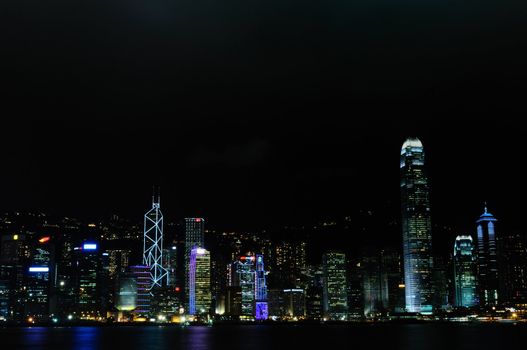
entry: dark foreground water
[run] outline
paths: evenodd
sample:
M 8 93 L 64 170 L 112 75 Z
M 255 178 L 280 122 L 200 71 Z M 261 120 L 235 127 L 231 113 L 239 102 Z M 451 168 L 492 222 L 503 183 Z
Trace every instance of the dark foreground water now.
M 6 328 L 0 329 L 0 349 L 5 350 L 45 349 L 100 350 L 104 349 L 121 350 L 157 350 L 166 349 L 191 350 L 210 349 L 241 350 L 318 349 L 331 350 L 337 347 L 341 349 L 418 349 L 441 350 L 464 349 L 491 350 L 506 349 L 512 346 L 522 348 L 527 342 L 527 325 L 495 325 L 419 324 L 391 325 L 297 326 L 293 325 L 277 326 L 262 325 L 238 326 L 188 327 L 183 329 L 175 327 L 106 327 Z

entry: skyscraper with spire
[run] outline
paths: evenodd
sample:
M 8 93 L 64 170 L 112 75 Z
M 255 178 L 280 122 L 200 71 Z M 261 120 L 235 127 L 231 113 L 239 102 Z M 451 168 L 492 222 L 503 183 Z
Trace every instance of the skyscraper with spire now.
M 407 312 L 431 313 L 433 292 L 432 273 L 433 262 L 431 249 L 432 243 L 430 205 L 428 179 L 425 172 L 425 155 L 423 146 L 420 140 L 416 138 L 408 138 L 402 145 L 400 157 L 400 181 L 402 218 L 403 250 L 405 286 L 405 303 Z
M 498 304 L 499 298 L 499 285 L 498 272 L 497 249 L 495 226 L 497 219 L 487 211 L 487 206 L 485 202 L 484 212 L 476 222 L 477 226 L 478 267 L 478 277 L 479 287 L 480 305 L 485 306 L 493 306 Z
M 163 216 L 160 209 L 160 195 L 153 193 L 152 200 L 152 207 L 144 216 L 144 235 L 143 258 L 143 264 L 150 267 L 151 284 L 150 285 L 149 290 L 166 285 L 168 281 L 162 281 L 168 277 L 168 271 L 162 266 L 163 260 Z

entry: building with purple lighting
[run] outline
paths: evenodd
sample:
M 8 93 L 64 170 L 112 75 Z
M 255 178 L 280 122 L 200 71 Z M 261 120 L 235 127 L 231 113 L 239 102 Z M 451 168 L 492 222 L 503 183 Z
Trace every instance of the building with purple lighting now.
M 130 266 L 130 270 L 136 281 L 135 285 L 137 289 L 136 296 L 136 303 L 135 308 L 133 312 L 136 317 L 148 315 L 150 312 L 151 294 L 149 290 L 151 284 L 150 267 L 145 265 L 138 265 L 134 266 Z
M 189 305 L 188 314 L 195 315 L 209 313 L 211 305 L 211 296 L 210 279 L 211 275 L 210 262 L 210 252 L 203 248 L 196 247 L 191 250 L 189 265 Z

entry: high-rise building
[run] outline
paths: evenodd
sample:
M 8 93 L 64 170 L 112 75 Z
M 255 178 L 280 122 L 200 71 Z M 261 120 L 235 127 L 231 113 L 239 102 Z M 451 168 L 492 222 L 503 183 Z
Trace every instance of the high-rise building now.
M 38 321 L 48 321 L 50 314 L 50 302 L 51 282 L 54 276 L 54 256 L 52 247 L 49 236 L 41 237 L 31 244 L 29 263 L 25 276 L 24 284 L 26 293 L 24 304 L 25 311 L 24 313 L 26 318 L 30 317 Z
M 102 252 L 101 251 L 98 243 L 90 242 L 84 242 L 82 246 L 74 248 L 74 261 L 76 280 L 76 298 L 77 308 L 80 312 L 80 317 L 86 319 L 93 319 L 106 315 L 108 296 L 108 253 Z
M 349 267 L 347 273 L 347 292 L 348 300 L 347 304 L 348 308 L 348 320 L 353 321 L 358 321 L 364 318 L 364 307 L 363 272 L 362 265 L 360 259 L 352 258 L 350 262 Z
M 305 293 L 304 289 L 294 288 L 290 289 L 283 289 L 283 296 L 285 316 L 292 318 L 297 318 L 302 319 L 306 317 L 306 306 Z
M 202 314 L 207 314 L 210 312 L 211 304 L 211 296 L 210 279 L 211 275 L 210 264 L 210 252 L 203 248 L 199 247 L 196 247 L 191 250 L 189 268 L 189 314 L 193 315 Z
M 171 287 L 176 287 L 176 276 L 177 254 L 177 247 L 176 245 L 172 245 L 171 247 L 164 250 L 164 261 L 163 266 L 167 269 L 168 273 L 168 285 Z
M 425 171 L 425 154 L 421 141 L 416 138 L 408 138 L 403 144 L 401 149 L 400 164 L 401 183 L 400 181 L 401 197 L 403 244 L 403 253 L 404 265 L 406 310 L 410 312 L 431 313 L 433 296 L 432 279 L 433 258 L 431 253 L 432 243 L 429 191 L 428 180 Z
M 510 233 L 501 235 L 499 242 L 499 250 L 501 259 L 500 270 L 500 279 L 503 291 L 502 294 L 507 304 L 517 307 L 527 304 L 527 246 L 526 237 L 516 233 Z
M 323 255 L 323 284 L 324 282 L 323 297 L 324 317 L 330 320 L 346 320 L 348 311 L 347 302 L 346 257 L 344 253 L 336 252 L 329 252 Z
M 255 318 L 258 320 L 263 320 L 267 319 L 268 315 L 267 290 L 266 273 L 264 263 L 264 258 L 262 254 L 256 254 L 255 261 Z
M 144 215 L 144 233 L 143 256 L 143 265 L 150 267 L 151 275 L 151 281 L 150 290 L 156 288 L 165 286 L 167 282 L 168 271 L 163 267 L 163 215 L 160 209 L 160 199 L 157 195 L 157 199 L 153 195 L 152 202 L 152 208 Z
M 476 273 L 477 269 L 476 254 L 475 248 L 472 237 L 469 235 L 461 235 L 456 237 L 454 247 L 454 275 L 455 297 L 455 304 L 459 307 L 472 307 L 478 305 L 477 284 L 477 277 Z
M 306 242 L 302 241 L 284 241 L 276 244 L 274 251 L 274 257 L 272 267 L 273 286 L 277 287 L 290 288 L 300 286 L 301 272 L 306 266 Z
M 495 228 L 495 224 L 497 220 L 493 215 L 488 212 L 485 204 L 484 212 L 476 222 L 477 226 L 477 244 L 478 274 L 479 300 L 481 306 L 492 306 L 497 305 L 499 301 L 499 277 L 498 266 L 497 243 Z
M 240 287 L 242 295 L 241 306 L 241 315 L 244 318 L 252 318 L 255 314 L 255 303 L 256 295 L 255 284 L 256 280 L 255 267 L 255 256 L 242 256 L 239 260 L 234 263 L 234 268 L 232 271 L 234 275 L 231 280 L 231 285 Z
M 185 218 L 185 233 L 184 256 L 184 270 L 185 286 L 184 290 L 185 298 L 185 303 L 187 310 L 189 307 L 189 267 L 191 251 L 196 247 L 204 247 L 204 228 L 205 220 L 202 218 Z

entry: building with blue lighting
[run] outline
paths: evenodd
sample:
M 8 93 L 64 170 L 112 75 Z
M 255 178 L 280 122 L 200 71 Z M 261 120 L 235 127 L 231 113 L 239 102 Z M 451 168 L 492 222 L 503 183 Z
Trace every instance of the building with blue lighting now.
M 256 254 L 255 265 L 255 318 L 258 320 L 264 320 L 268 318 L 267 288 L 266 279 L 266 273 L 264 263 L 264 258 L 262 254 Z
M 477 261 L 480 305 L 485 306 L 492 306 L 497 305 L 500 300 L 499 291 L 499 275 L 498 268 L 497 241 L 495 228 L 495 224 L 497 220 L 493 215 L 488 212 L 485 204 L 484 212 L 476 222 L 477 228 Z
M 433 285 L 432 280 L 433 260 L 431 252 L 432 246 L 432 234 L 428 178 L 425 172 L 425 155 L 423 146 L 420 140 L 416 138 L 408 138 L 402 145 L 400 156 L 400 181 L 402 221 L 405 298 L 406 312 L 432 313 Z
M 455 305 L 459 307 L 473 307 L 478 305 L 477 282 L 477 272 L 476 252 L 472 237 L 469 235 L 461 235 L 456 237 L 454 247 L 454 275 L 455 297 Z

